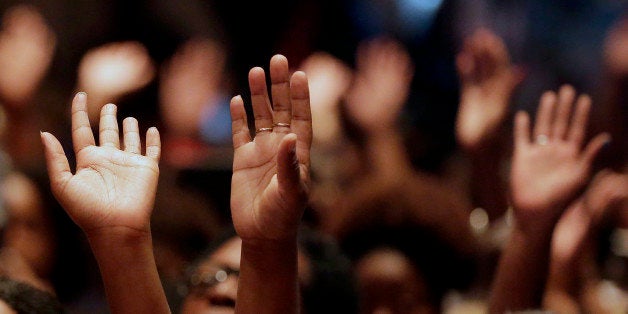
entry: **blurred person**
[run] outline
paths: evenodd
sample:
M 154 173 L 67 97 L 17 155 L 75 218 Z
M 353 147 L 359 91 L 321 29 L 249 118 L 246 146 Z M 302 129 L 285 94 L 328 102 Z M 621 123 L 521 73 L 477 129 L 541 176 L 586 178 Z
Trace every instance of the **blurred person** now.
M 89 93 L 91 101 L 88 110 L 90 122 L 95 124 L 102 107 L 108 103 L 119 102 L 121 97 L 138 90 L 147 85 L 155 77 L 155 67 L 145 47 L 140 42 L 117 42 L 107 44 L 88 51 L 82 58 L 78 68 L 78 75 L 77 90 Z
M 39 116 L 33 105 L 40 86 L 50 67 L 56 46 L 56 36 L 46 20 L 42 15 L 37 7 L 23 4 L 18 4 L 7 9 L 2 17 L 2 26 L 0 30 L 0 101 L 7 125 L 4 129 L 13 134 L 22 134 L 22 136 L 2 136 L 6 151 L 12 158 L 16 166 L 20 167 L 29 166 L 35 163 L 38 155 L 32 153 L 38 149 L 34 146 Z
M 25 5 L 16 5 L 5 12 L 2 18 L 2 30 L 0 34 L 0 66 L 2 70 L 0 74 L 0 100 L 10 111 L 19 110 L 30 103 L 49 67 L 55 50 L 56 37 L 44 18 L 36 7 Z
M 347 145 L 338 158 L 345 175 L 339 178 L 344 185 L 335 202 L 322 214 L 322 228 L 340 238 L 354 229 L 374 221 L 395 224 L 410 220 L 418 226 L 432 230 L 453 247 L 471 254 L 475 251 L 474 240 L 468 222 L 469 201 L 448 182 L 439 177 L 414 169 L 404 143 L 400 117 L 403 105 L 409 92 L 412 70 L 411 62 L 407 53 L 400 44 L 392 40 L 376 39 L 361 46 L 357 53 L 357 69 L 354 75 L 354 82 L 347 95 L 344 107 L 347 135 L 353 142 Z
M 169 61 L 161 68 L 159 92 L 160 111 L 165 127 L 165 145 L 169 148 L 165 151 L 173 153 L 164 156 L 166 162 L 178 167 L 195 167 L 205 162 L 212 149 L 224 146 L 230 142 L 230 135 L 229 98 L 225 95 L 229 89 L 229 81 L 226 71 L 227 55 L 223 44 L 215 40 L 204 38 L 193 38 L 181 45 Z
M 564 86 L 556 93 L 547 91 L 541 98 L 534 128 L 531 132 L 529 117 L 526 112 L 517 112 L 514 129 L 515 146 L 510 175 L 510 189 L 514 218 L 514 227 L 502 254 L 493 283 L 489 303 L 489 312 L 494 313 L 540 308 L 549 269 L 552 235 L 556 225 L 565 210 L 579 195 L 581 190 L 589 181 L 592 163 L 603 146 L 610 141 L 610 136 L 604 132 L 585 143 L 585 134 L 592 100 L 586 94 L 576 98 L 576 91 L 571 86 Z
M 0 313 L 11 314 L 35 313 L 42 314 L 57 314 L 64 313 L 63 309 L 61 305 L 52 294 L 34 287 L 25 283 L 17 281 L 4 277 L 0 277 Z
M 55 235 L 51 214 L 43 203 L 42 196 L 34 182 L 26 176 L 17 172 L 11 172 L 0 183 L 0 192 L 7 216 L 3 232 L 0 259 L 0 268 L 4 274 L 12 278 L 27 282 L 36 287 L 49 291 L 53 291 L 50 281 L 56 257 L 58 244 Z
M 315 231 L 303 228 L 299 230 L 298 245 L 298 276 L 300 296 L 299 295 L 300 313 L 357 313 L 357 301 L 349 261 L 342 255 L 340 250 L 332 240 Z M 209 247 L 208 252 L 198 259 L 189 272 L 185 288 L 184 298 L 180 313 L 184 314 L 226 312 L 234 313 L 237 299 L 238 284 L 237 279 L 239 275 L 242 240 L 232 231 L 226 233 Z
M 361 313 L 437 313 L 445 310 L 441 307 L 445 294 L 451 289 L 465 289 L 473 277 L 474 257 L 462 254 L 435 233 L 411 222 L 400 223 L 392 225 L 379 222 L 353 230 L 340 239 L 341 246 L 352 261 L 357 283 Z

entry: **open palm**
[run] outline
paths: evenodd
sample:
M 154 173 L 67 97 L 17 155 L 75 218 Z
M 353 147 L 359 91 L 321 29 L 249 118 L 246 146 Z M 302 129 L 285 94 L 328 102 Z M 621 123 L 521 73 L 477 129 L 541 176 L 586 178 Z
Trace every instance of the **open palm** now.
M 482 147 L 483 142 L 495 135 L 507 116 L 510 98 L 515 88 L 521 81 L 523 77 L 511 63 L 507 48 L 499 36 L 486 29 L 480 29 L 465 41 L 463 50 L 457 55 L 457 69 L 461 82 L 461 95 L 459 113 L 457 119 L 456 131 L 459 142 L 464 147 L 472 150 Z
M 72 135 L 77 162 L 76 174 L 72 174 L 67 159 L 59 142 L 54 136 L 48 133 L 42 133 L 52 190 L 55 196 L 75 222 L 86 232 L 103 228 L 119 227 L 142 231 L 149 231 L 149 222 L 154 200 L 159 170 L 160 142 L 158 131 L 154 128 L 148 130 L 146 138 L 146 156 L 141 155 L 141 146 L 137 120 L 130 118 L 123 120 L 124 150 L 120 149 L 118 125 L 116 117 L 116 107 L 112 103 L 102 108 L 100 124 L 100 146 L 95 146 L 94 137 L 90 128 L 85 94 L 80 93 L 73 99 L 72 110 Z
M 307 200 L 307 186 L 309 178 L 309 155 L 312 138 L 311 118 L 307 78 L 303 72 L 296 72 L 290 79 L 288 63 L 285 57 L 278 55 L 271 58 L 270 69 L 272 85 L 271 92 L 273 101 L 272 108 L 267 91 L 264 71 L 260 68 L 253 68 L 249 74 L 249 81 L 256 128 L 255 137 L 251 140 L 242 98 L 238 95 L 232 99 L 231 107 L 234 154 L 231 200 L 231 208 L 234 226 L 242 239 L 281 240 L 295 235 Z
M 565 86 L 559 91 L 558 96 L 552 92 L 547 92 L 541 99 L 534 132 L 535 142 L 530 140 L 529 117 L 524 113 L 519 113 L 516 118 L 515 133 L 515 148 L 511 173 L 511 185 L 513 201 L 518 216 L 538 216 L 558 218 L 562 211 L 588 181 L 590 174 L 591 163 L 601 148 L 609 139 L 607 134 L 602 134 L 592 139 L 584 149 L 581 148 L 585 134 L 590 107 L 590 97 L 580 95 L 570 123 L 572 108 L 575 98 L 575 92 L 571 87 Z

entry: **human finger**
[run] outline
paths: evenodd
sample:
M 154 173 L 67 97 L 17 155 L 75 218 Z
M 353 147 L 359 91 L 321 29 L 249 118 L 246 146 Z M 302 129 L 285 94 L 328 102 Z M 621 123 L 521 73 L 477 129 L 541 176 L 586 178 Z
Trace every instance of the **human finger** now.
M 247 118 L 242 97 L 239 95 L 232 98 L 230 104 L 230 111 L 232 123 L 232 138 L 234 150 L 245 144 L 251 141 L 250 133 L 247 122 Z
M 290 94 L 290 78 L 288 60 L 282 55 L 274 55 L 270 62 L 271 91 L 273 107 L 273 123 L 274 130 L 286 133 L 290 131 L 290 127 L 292 108 Z
M 256 130 L 272 130 L 273 119 L 272 110 L 269 99 L 266 84 L 265 71 L 259 67 L 255 67 L 250 70 L 249 75 L 249 86 L 251 94 L 251 98 Z
M 71 116 L 72 124 L 72 137 L 74 150 L 76 155 L 85 147 L 95 145 L 94 135 L 91 128 L 87 111 L 87 95 L 83 92 L 78 92 L 75 96 L 72 102 Z
M 309 90 L 307 77 L 305 73 L 300 71 L 297 71 L 292 75 L 290 84 L 292 108 L 292 119 L 291 126 L 292 132 L 297 135 L 297 153 L 301 163 L 309 167 L 310 157 L 310 149 L 312 141 L 312 123 L 310 103 Z
M 146 137 L 146 156 L 152 159 L 156 162 L 160 162 L 159 161 L 161 154 L 161 144 L 159 131 L 154 127 L 152 127 L 147 130 Z
M 128 117 L 123 120 L 123 131 L 124 151 L 136 154 L 141 154 L 141 138 L 140 140 L 138 121 L 132 117 Z
M 117 118 L 117 107 L 113 104 L 110 103 L 102 107 L 101 111 L 99 129 L 99 140 L 100 146 L 107 146 L 119 149 L 120 148 L 119 133 Z
M 574 88 L 568 85 L 563 85 L 560 89 L 558 93 L 558 102 L 554 122 L 553 124 L 552 137 L 558 140 L 565 139 L 570 118 L 573 104 L 576 94 Z
M 553 117 L 556 100 L 556 96 L 554 92 L 550 91 L 546 91 L 541 97 L 540 102 L 536 116 L 534 130 L 534 138 L 537 139 L 543 135 L 546 139 L 551 137 L 551 128 Z

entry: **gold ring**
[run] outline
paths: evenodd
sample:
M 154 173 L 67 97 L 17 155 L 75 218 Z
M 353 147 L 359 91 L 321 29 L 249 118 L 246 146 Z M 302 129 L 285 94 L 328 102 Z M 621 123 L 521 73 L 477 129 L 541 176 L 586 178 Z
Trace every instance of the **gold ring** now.
M 274 122 L 273 127 L 286 127 L 290 128 L 291 124 L 290 126 L 290 123 L 275 123 Z
M 267 132 L 272 132 L 273 130 L 273 128 L 265 127 L 266 128 L 262 128 L 256 129 L 255 133 L 258 134 L 258 133 Z

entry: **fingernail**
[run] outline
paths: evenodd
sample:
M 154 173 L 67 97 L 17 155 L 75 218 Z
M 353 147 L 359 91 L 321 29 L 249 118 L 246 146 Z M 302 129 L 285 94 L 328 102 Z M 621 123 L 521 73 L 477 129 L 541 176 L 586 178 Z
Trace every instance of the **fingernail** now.
M 82 100 L 86 98 L 87 96 L 88 95 L 84 92 L 78 92 L 77 95 L 78 98 Z

